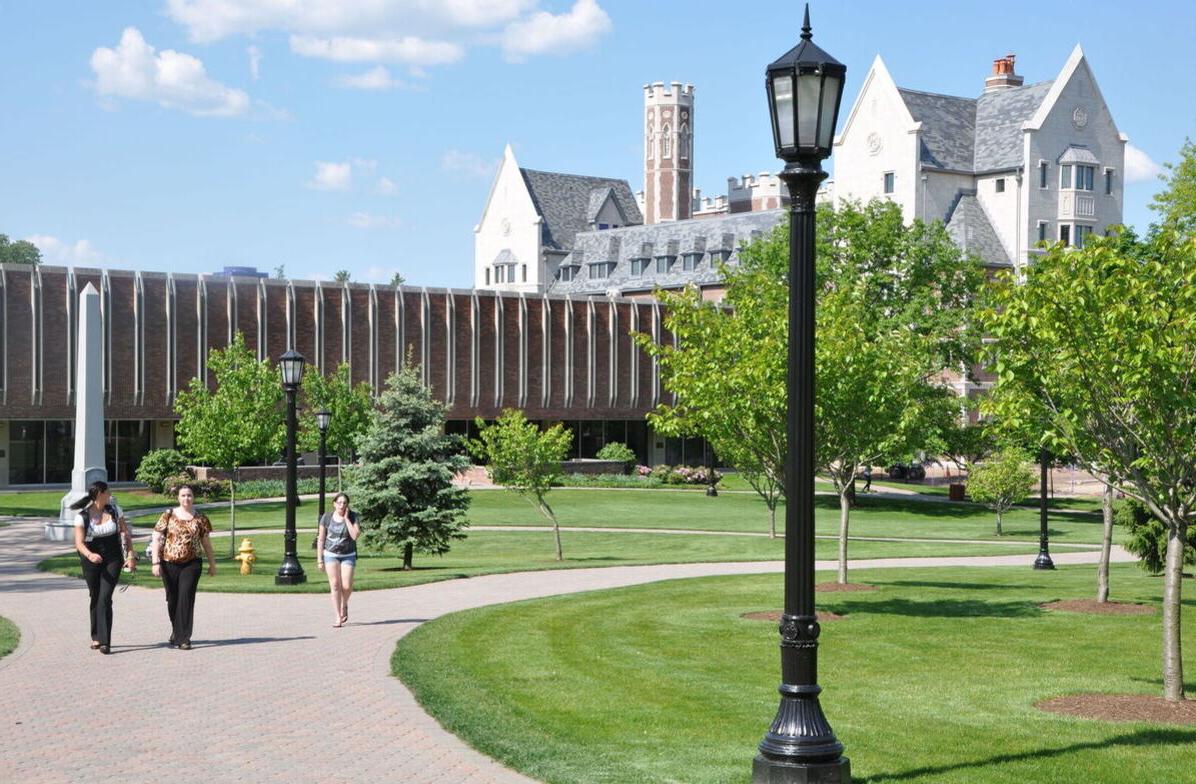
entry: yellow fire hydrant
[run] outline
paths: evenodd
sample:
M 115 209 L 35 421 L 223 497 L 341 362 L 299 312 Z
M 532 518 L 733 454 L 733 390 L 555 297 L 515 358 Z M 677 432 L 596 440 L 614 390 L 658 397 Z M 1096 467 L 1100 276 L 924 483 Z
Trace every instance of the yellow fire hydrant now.
M 243 538 L 238 553 L 235 558 L 241 562 L 240 574 L 245 575 L 252 574 L 253 564 L 256 560 L 255 550 L 250 538 Z

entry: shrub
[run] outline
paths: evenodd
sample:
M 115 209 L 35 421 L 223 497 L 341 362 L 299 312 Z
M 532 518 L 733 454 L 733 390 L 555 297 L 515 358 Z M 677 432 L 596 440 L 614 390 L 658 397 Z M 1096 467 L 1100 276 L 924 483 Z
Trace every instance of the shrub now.
M 678 466 L 670 470 L 667 480 L 668 484 L 690 484 L 695 485 L 711 483 L 712 473 L 714 484 L 721 480 L 721 474 L 714 470 L 703 467 Z
M 1124 543 L 1125 549 L 1138 557 L 1140 567 L 1152 574 L 1161 574 L 1165 568 L 1167 544 L 1167 531 L 1164 525 L 1150 513 L 1146 506 L 1134 499 L 1128 499 L 1123 503 L 1119 504 L 1115 512 L 1115 521 L 1127 529 L 1128 535 Z M 1184 563 L 1189 565 L 1196 564 L 1196 526 L 1189 526 L 1184 554 Z
M 162 493 L 164 488 L 164 482 L 170 477 L 176 476 L 185 471 L 187 460 L 180 451 L 172 449 L 157 449 L 149 452 L 143 457 L 135 474 L 136 481 L 145 483 L 153 492 Z
M 622 488 L 652 488 L 659 487 L 663 484 L 660 479 L 650 475 L 646 476 L 635 474 L 568 474 L 553 482 L 554 486 L 565 487 L 599 487 Z
M 667 482 L 673 470 L 672 467 L 666 464 L 659 464 L 651 468 L 651 476 L 655 477 L 663 482 Z
M 177 496 L 178 489 L 185 485 L 191 487 L 197 500 L 213 501 L 228 498 L 230 493 L 230 486 L 228 481 L 211 479 L 205 480 L 196 480 L 189 474 L 185 472 L 166 478 L 163 484 L 163 493 L 172 496 Z
M 625 444 L 618 442 L 611 442 L 602 447 L 597 453 L 597 458 L 604 460 L 618 461 L 626 464 L 630 464 L 636 461 L 637 457 L 634 451 Z

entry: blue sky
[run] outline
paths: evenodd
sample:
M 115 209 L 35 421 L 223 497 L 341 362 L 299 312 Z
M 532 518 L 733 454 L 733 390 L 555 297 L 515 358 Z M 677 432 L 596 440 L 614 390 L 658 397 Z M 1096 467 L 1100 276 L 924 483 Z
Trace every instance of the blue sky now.
M 176 0 L 73 2 L 0 0 L 0 233 L 37 242 L 49 264 L 208 273 L 225 265 L 284 266 L 289 278 L 328 278 L 344 267 L 359 281 L 386 282 L 396 270 L 417 286 L 470 286 L 474 233 L 504 143 L 530 168 L 626 178 L 636 191 L 642 187 L 640 127 L 643 83 L 675 80 L 695 84 L 695 183 L 707 195 L 724 194 L 726 177 L 777 169 L 768 133 L 762 69 L 798 40 L 801 4 L 769 1 L 517 0 Z M 1196 13 L 1188 2 L 886 2 L 813 2 L 814 40 L 848 66 L 847 107 L 878 52 L 901 87 L 960 95 L 977 96 L 993 59 L 1012 51 L 1028 83 L 1054 78 L 1076 43 L 1082 45 L 1120 128 L 1142 154 L 1127 164 L 1126 223 L 1147 226 L 1157 164 L 1174 158 L 1186 135 L 1196 136 L 1196 48 L 1190 44 Z

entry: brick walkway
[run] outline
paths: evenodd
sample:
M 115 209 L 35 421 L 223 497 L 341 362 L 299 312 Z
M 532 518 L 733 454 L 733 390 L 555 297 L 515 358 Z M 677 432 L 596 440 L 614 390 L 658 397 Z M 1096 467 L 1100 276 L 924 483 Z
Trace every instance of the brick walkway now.
M 37 572 L 34 564 L 63 546 L 41 541 L 42 521 L 20 521 L 0 528 L 0 612 L 21 627 L 19 650 L 0 660 L 0 768 L 3 780 L 25 784 L 154 781 L 187 771 L 203 782 L 277 782 L 286 784 L 351 782 L 458 783 L 531 781 L 470 749 L 421 710 L 411 694 L 388 673 L 395 641 L 420 623 L 446 613 L 488 604 L 684 577 L 775 572 L 782 568 L 775 562 L 623 567 L 498 575 L 356 594 L 349 626 L 332 629 L 327 595 L 199 594 L 194 651 L 186 652 L 166 648 L 168 629 L 162 591 L 131 588 L 115 597 L 114 654 L 106 657 L 88 649 L 85 588 L 80 580 Z M 968 558 L 902 558 L 852 562 L 854 567 L 1030 564 L 1026 555 Z M 1094 563 L 1096 552 L 1056 553 L 1056 563 Z M 1133 560 L 1121 551 L 1115 560 Z

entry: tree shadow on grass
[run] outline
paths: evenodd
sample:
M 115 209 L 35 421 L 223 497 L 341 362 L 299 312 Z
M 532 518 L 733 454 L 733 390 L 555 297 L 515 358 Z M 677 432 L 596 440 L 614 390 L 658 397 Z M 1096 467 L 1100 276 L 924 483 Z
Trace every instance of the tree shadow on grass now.
M 1128 680 L 1138 683 L 1150 684 L 1156 686 L 1161 690 L 1163 685 L 1162 678 L 1146 678 L 1132 677 Z M 1186 694 L 1190 698 L 1196 694 L 1196 681 L 1185 681 L 1184 688 Z
M 880 601 L 841 601 L 824 603 L 824 609 L 840 614 L 883 614 L 916 617 L 961 617 L 1028 618 L 1041 617 L 1044 613 L 1035 603 L 1022 601 L 992 602 L 964 599 L 944 599 L 921 601 L 894 598 Z
M 1048 748 L 1013 754 L 1003 754 L 977 760 L 937 766 L 930 766 L 894 773 L 881 773 L 866 777 L 852 779 L 859 784 L 879 784 L 947 774 L 991 766 L 1033 760 L 1047 759 L 1085 751 L 1105 749 L 1115 746 L 1158 746 L 1196 743 L 1196 730 L 1168 730 L 1143 730 L 1113 737 L 1055 748 Z M 966 781 L 966 773 L 949 780 Z
M 853 511 L 876 512 L 899 512 L 928 517 L 953 518 L 969 518 L 983 512 L 984 508 L 974 505 L 922 500 L 886 497 L 882 498 L 857 495 L 857 500 Z M 839 500 L 837 496 L 815 495 L 815 507 L 839 511 Z
M 1001 589 L 1018 590 L 1034 590 L 1039 589 L 1043 586 L 1012 584 L 987 583 L 940 582 L 932 581 L 906 580 L 896 580 L 888 581 L 868 580 L 870 584 L 881 586 L 932 588 L 959 590 L 997 590 Z

